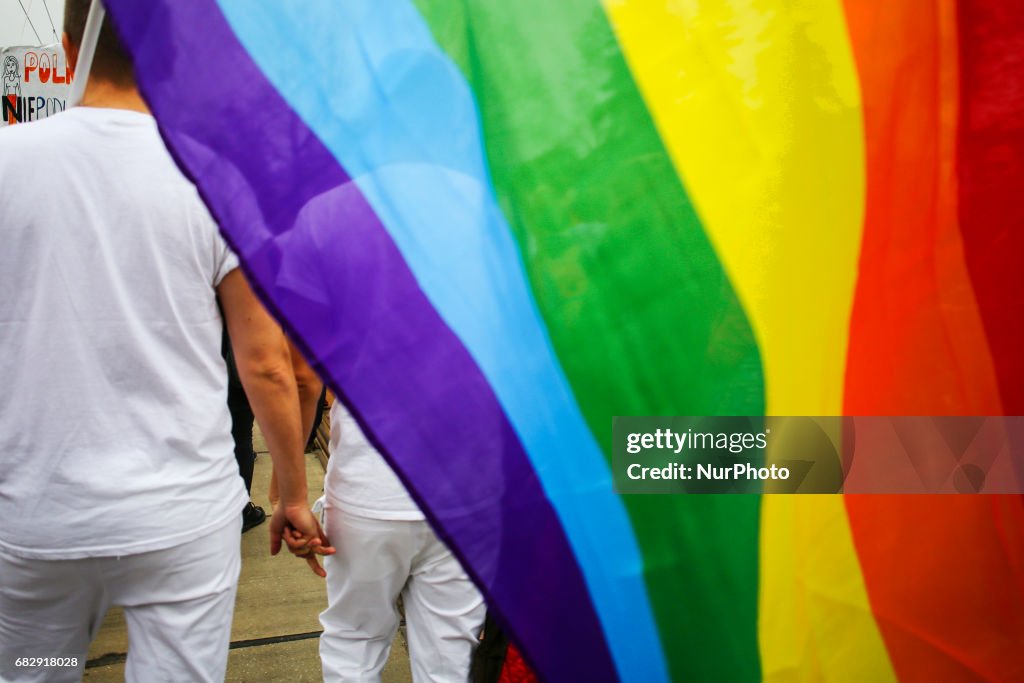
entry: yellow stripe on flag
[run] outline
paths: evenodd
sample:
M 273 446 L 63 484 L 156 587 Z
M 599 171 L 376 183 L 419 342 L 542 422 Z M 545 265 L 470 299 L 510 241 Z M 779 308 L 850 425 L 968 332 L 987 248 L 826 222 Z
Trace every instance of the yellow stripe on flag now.
M 856 554 L 842 495 L 765 495 L 762 506 L 760 613 L 759 624 L 763 677 L 765 681 L 822 681 L 854 683 L 897 680 L 869 604 L 864 581 Z
M 766 387 L 766 413 L 774 415 L 841 415 L 848 330 L 864 211 L 864 145 L 857 76 L 839 1 L 723 0 L 603 0 L 628 63 L 679 174 L 749 316 L 761 351 Z M 895 677 L 869 605 L 841 496 L 764 496 L 762 509 L 760 637 L 765 681 L 889 680 Z
M 812 0 L 784 4 L 775 0 L 672 0 L 656 2 L 604 0 L 624 54 L 681 178 L 745 307 L 761 349 L 769 414 L 838 414 L 841 406 L 849 321 L 863 217 L 864 183 L 863 130 L 855 68 L 839 2 Z

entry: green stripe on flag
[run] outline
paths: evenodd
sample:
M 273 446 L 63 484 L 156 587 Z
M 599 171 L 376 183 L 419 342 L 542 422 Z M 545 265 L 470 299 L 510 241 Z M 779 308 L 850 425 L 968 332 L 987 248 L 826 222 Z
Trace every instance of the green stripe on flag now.
M 586 419 L 610 459 L 612 415 L 755 415 L 764 412 L 764 389 L 760 358 L 749 323 L 662 144 L 598 2 L 583 0 L 452 3 L 448 0 L 415 0 L 437 39 L 470 81 L 481 112 L 488 162 L 499 200 L 517 239 L 534 294 L 562 364 Z M 629 496 L 624 498 L 645 559 L 644 575 L 673 679 L 749 681 L 760 679 L 757 634 L 759 496 Z

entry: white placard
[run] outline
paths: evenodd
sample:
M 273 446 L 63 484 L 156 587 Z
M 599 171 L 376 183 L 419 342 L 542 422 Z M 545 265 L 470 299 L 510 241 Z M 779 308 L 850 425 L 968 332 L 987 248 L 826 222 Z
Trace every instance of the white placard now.
M 0 49 L 0 62 L 2 66 L 2 87 L 0 126 L 37 120 L 65 110 L 73 76 L 67 65 L 61 45 L 57 43 L 40 47 L 22 46 Z

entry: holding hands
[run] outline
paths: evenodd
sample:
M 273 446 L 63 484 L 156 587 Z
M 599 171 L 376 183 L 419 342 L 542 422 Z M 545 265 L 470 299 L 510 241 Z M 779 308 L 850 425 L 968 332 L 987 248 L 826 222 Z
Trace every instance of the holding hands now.
M 275 504 L 270 526 L 271 555 L 277 555 L 281 548 L 282 540 L 293 555 L 304 558 L 312 571 L 320 577 L 326 577 L 326 573 L 319 563 L 317 555 L 325 556 L 335 553 L 335 548 L 331 546 L 319 523 L 306 504 L 290 506 Z

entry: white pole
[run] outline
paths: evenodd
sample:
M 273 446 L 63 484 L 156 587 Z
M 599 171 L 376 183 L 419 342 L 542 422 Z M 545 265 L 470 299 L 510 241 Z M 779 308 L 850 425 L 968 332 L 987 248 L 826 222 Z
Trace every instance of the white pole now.
M 105 8 L 100 0 L 92 0 L 80 45 L 77 63 L 74 72 L 74 80 L 68 102 L 69 107 L 77 106 L 80 102 L 84 93 L 87 83 L 105 13 Z

